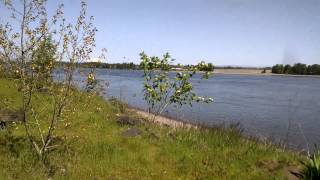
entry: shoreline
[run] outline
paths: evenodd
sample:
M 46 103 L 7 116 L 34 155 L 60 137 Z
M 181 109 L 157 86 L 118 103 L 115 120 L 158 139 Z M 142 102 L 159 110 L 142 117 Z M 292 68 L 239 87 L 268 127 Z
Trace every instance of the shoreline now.
M 256 76 L 270 76 L 289 77 L 307 77 L 316 78 L 320 78 L 320 75 L 304 75 L 286 74 L 277 74 L 271 73 L 270 69 L 269 71 L 268 69 L 266 73 L 261 73 L 262 69 L 216 69 L 211 73 L 214 75 L 237 75 Z M 129 69 L 109 69 L 105 68 L 105 69 L 110 70 L 116 70 L 133 71 L 141 71 L 143 70 Z M 172 72 L 187 72 L 185 71 L 177 70 L 175 71 L 169 71 Z M 203 73 L 201 71 L 197 73 Z M 103 67 L 102 69 L 104 69 Z
M 320 78 L 320 75 L 302 75 L 286 74 L 275 74 L 269 73 L 261 74 L 263 73 L 258 74 L 250 73 L 239 73 L 235 72 L 233 73 L 229 72 L 225 73 L 221 72 L 213 72 L 214 75 L 239 75 L 256 76 L 271 76 L 288 77 L 305 77 L 316 78 Z
M 183 120 L 184 119 L 176 119 L 168 116 L 160 115 L 154 117 L 154 114 L 148 112 L 142 109 L 136 107 L 130 106 L 126 107 L 130 113 L 131 112 L 135 113 L 140 117 L 146 120 L 151 123 L 154 123 L 155 125 L 164 126 L 170 127 L 174 129 L 185 129 L 189 130 L 193 129 L 196 130 L 204 128 L 205 129 L 217 128 L 222 130 L 228 126 L 223 126 L 227 124 L 217 124 L 216 126 L 212 126 L 204 124 L 199 123 L 195 123 Z M 240 125 L 241 136 L 246 139 L 251 139 L 263 144 L 270 144 L 275 147 L 289 151 L 298 153 L 303 154 L 307 154 L 309 150 L 295 147 L 292 147 L 288 144 L 282 141 L 276 141 L 269 138 L 271 137 L 263 137 L 258 134 L 247 134 L 242 132 L 241 126 Z M 236 125 L 237 128 L 237 124 L 229 124 L 229 128 L 234 126 L 232 125 Z
M 149 121 L 160 125 L 161 126 L 168 126 L 174 128 L 180 128 L 193 129 L 197 129 L 200 127 L 209 127 L 207 126 L 201 125 L 197 125 L 193 123 L 182 120 L 176 119 L 170 117 L 162 116 L 164 115 L 153 116 L 155 115 L 146 111 L 135 107 L 129 106 L 127 110 L 132 111 L 136 113 L 143 118 Z

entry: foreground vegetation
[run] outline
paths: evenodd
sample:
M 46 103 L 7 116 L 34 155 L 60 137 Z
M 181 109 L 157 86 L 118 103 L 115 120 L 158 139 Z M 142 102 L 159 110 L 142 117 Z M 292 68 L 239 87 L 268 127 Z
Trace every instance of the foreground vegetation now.
M 245 179 L 282 179 L 286 177 L 285 171 L 288 167 L 297 166 L 301 157 L 293 153 L 285 151 L 268 144 L 263 144 L 243 138 L 236 129 L 231 128 L 221 129 L 192 130 L 180 129 L 175 130 L 169 127 L 159 127 L 131 114 L 129 118 L 141 122 L 128 125 L 122 125 L 116 122 L 124 114 L 128 114 L 127 110 L 120 104 L 113 101 L 106 101 L 95 95 L 76 92 L 66 110 L 72 114 L 65 118 L 66 122 L 61 123 L 54 138 L 56 146 L 51 149 L 48 155 L 51 164 L 45 168 L 27 140 L 23 128 L 20 124 L 11 125 L 9 134 L 8 129 L 0 131 L 0 177 L 7 179 L 43 179 L 50 176 L 56 179 L 109 179 L 113 178 L 120 179 L 175 179 L 179 178 L 186 179 L 209 179 L 213 178 L 222 179 L 230 179 L 234 178 Z M 18 109 L 21 105 L 20 98 L 21 94 L 13 81 L 0 79 L 0 109 L 5 108 Z M 50 104 L 45 93 L 38 94 L 34 101 L 36 109 Z M 140 130 L 142 134 L 132 137 L 127 137 L 122 133 L 133 126 Z

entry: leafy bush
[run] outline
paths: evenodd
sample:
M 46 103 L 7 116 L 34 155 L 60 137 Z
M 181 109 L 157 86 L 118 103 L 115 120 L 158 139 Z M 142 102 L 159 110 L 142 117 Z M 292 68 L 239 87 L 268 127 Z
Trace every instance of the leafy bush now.
M 193 86 L 190 80 L 199 70 L 205 71 L 202 77 L 206 79 L 209 78 L 210 72 L 205 70 L 211 70 L 208 64 L 202 61 L 198 64 L 194 66 L 189 66 L 187 71 L 179 72 L 175 72 L 173 76 L 168 73 L 173 73 L 171 70 L 172 66 L 170 65 L 174 60 L 170 57 L 169 53 L 164 54 L 162 58 L 157 57 L 155 56 L 151 57 L 147 56 L 144 52 L 140 53 L 141 61 L 141 66 L 144 72 L 144 98 L 149 105 L 149 111 L 153 112 L 156 115 L 160 115 L 169 105 L 174 104 L 178 106 L 188 105 L 192 106 L 192 102 L 204 102 L 209 103 L 213 99 L 197 96 L 193 89 Z M 213 66 L 211 64 L 211 69 Z

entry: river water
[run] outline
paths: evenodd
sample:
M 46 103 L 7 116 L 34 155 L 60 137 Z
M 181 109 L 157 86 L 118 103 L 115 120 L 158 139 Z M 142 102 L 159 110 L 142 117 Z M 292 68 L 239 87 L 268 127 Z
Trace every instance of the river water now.
M 286 144 L 292 148 L 297 148 L 301 150 L 313 149 L 315 144 L 320 145 L 320 78 L 316 77 L 298 77 L 276 76 L 233 75 L 225 74 L 218 74 L 207 80 L 201 80 L 199 75 L 192 80 L 195 90 L 198 94 L 213 97 L 214 102 L 210 104 L 195 104 L 191 107 L 186 106 L 180 109 L 170 107 L 165 115 L 191 122 L 205 124 L 210 126 L 233 123 L 239 123 L 246 134 L 261 138 L 270 138 Z M 142 89 L 143 79 L 141 71 L 125 70 L 118 70 L 96 69 L 97 77 L 106 88 L 105 93 L 106 97 L 114 96 L 128 103 L 129 105 L 144 109 L 148 108 L 143 99 Z

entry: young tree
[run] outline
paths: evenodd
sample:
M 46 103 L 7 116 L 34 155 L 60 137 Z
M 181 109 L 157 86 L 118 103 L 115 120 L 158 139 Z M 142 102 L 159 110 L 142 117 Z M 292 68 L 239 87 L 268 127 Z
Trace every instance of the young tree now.
M 164 54 L 162 58 L 156 57 L 157 56 L 150 57 L 143 52 L 140 53 L 141 63 L 140 65 L 144 72 L 144 98 L 149 105 L 149 112 L 154 113 L 154 118 L 159 115 L 170 105 L 174 104 L 180 107 L 184 105 L 188 105 L 192 106 L 192 102 L 204 102 L 209 103 L 213 101 L 212 98 L 207 98 L 198 96 L 194 91 L 193 86 L 190 80 L 200 69 L 206 70 L 208 65 L 204 61 L 195 66 L 189 66 L 188 71 L 182 72 L 175 72 L 171 71 L 171 64 L 174 60 L 170 57 L 169 53 Z M 203 74 L 202 78 L 206 79 L 210 77 L 210 72 L 206 71 Z
M 68 120 L 68 115 L 66 108 L 69 104 L 70 100 L 73 95 L 73 78 L 75 71 L 75 65 L 79 62 L 84 62 L 90 59 L 90 55 L 95 47 L 95 35 L 97 30 L 93 24 L 94 17 L 87 17 L 87 4 L 81 1 L 81 7 L 79 15 L 75 24 L 68 23 L 64 15 L 63 4 L 59 5 L 53 16 L 49 17 L 47 12 L 45 0 L 23 0 L 15 2 L 9 0 L 5 0 L 1 2 L 11 13 L 12 23 L 0 24 L 0 56 L 5 65 L 16 77 L 21 90 L 23 119 L 22 120 L 26 135 L 40 159 L 45 160 L 50 149 L 53 148 L 53 139 L 55 131 L 59 123 Z M 56 65 L 55 61 L 60 63 L 65 62 L 66 65 L 63 70 L 63 77 L 59 84 L 55 83 L 46 83 L 48 91 L 46 95 L 48 100 L 42 104 L 41 108 L 37 108 L 36 100 L 39 95 L 35 93 L 37 82 L 41 79 L 48 79 Z

